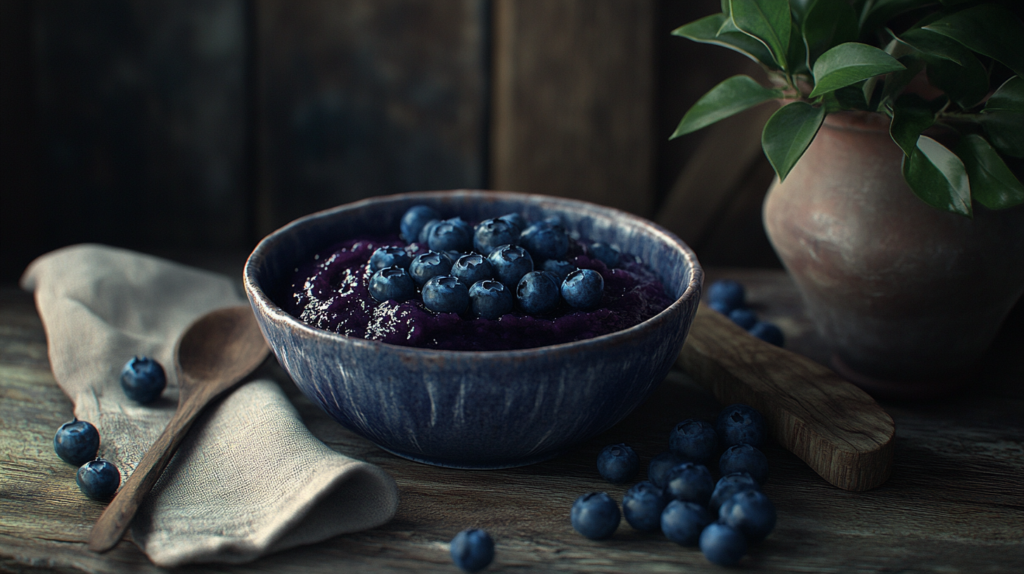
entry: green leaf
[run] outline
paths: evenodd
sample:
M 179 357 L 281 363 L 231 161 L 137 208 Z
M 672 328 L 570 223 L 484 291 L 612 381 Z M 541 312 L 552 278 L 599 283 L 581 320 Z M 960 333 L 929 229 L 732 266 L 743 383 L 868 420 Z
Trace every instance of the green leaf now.
M 721 46 L 736 51 L 769 68 L 780 69 L 768 49 L 759 41 L 742 32 L 724 33 L 719 35 L 718 32 L 728 17 L 724 14 L 713 14 L 675 29 L 672 34 L 697 42 Z
M 880 49 L 861 43 L 850 42 L 836 46 L 822 54 L 815 63 L 812 72 L 816 84 L 809 97 L 813 98 L 824 93 L 862 81 L 874 76 L 904 69 L 903 65 Z
M 893 116 L 890 126 L 890 134 L 892 138 L 903 151 L 906 156 L 912 155 L 917 146 L 918 139 L 923 131 L 934 124 L 935 116 L 924 99 L 914 94 L 905 94 L 897 99 L 893 107 Z
M 670 139 L 687 134 L 764 102 L 783 97 L 783 90 L 764 88 L 749 76 L 738 75 L 727 79 L 713 88 L 698 100 L 682 119 Z
M 918 56 L 914 55 L 909 55 L 898 59 L 907 68 L 884 75 L 884 85 L 880 100 L 880 106 L 885 106 L 901 93 L 925 67 L 925 61 Z
M 782 107 L 771 116 L 766 123 L 762 135 L 762 147 L 780 180 L 784 179 L 803 154 L 814 138 L 822 123 L 826 114 L 825 109 L 821 107 L 814 107 L 805 102 L 797 101 Z
M 998 110 L 990 111 L 985 110 L 979 115 L 979 119 L 992 145 L 1001 152 L 1012 157 L 1024 158 L 1024 113 Z
M 923 28 L 911 28 L 896 38 L 901 42 L 928 56 L 949 60 L 959 65 L 964 65 L 962 60 L 965 49 L 959 44 L 942 35 Z
M 1024 203 L 1024 186 L 1014 175 L 999 155 L 981 135 L 969 134 L 959 141 L 954 151 L 964 164 L 969 178 L 972 198 L 976 200 L 989 209 L 1004 209 Z
M 788 0 L 731 0 L 730 4 L 731 16 L 733 22 L 737 28 L 763 42 L 769 48 L 780 68 L 786 69 L 786 58 L 788 53 L 792 22 Z
M 954 103 L 964 110 L 968 110 L 978 104 L 987 94 L 989 90 L 988 73 L 984 66 L 972 52 L 964 51 L 961 56 L 964 65 L 959 65 L 947 59 L 924 55 L 928 80 L 934 86 L 946 93 Z
M 881 27 L 895 16 L 935 2 L 932 0 L 877 0 L 865 3 L 859 19 L 859 29 L 865 32 L 869 32 Z
M 986 112 L 993 111 L 1001 111 L 1024 112 L 1024 81 L 1018 76 L 1013 76 L 1001 85 L 992 95 L 987 101 L 984 109 Z
M 806 46 L 799 27 L 795 25 L 791 27 L 791 35 L 789 43 L 789 50 L 787 56 L 787 68 L 791 74 L 809 74 L 810 68 L 807 63 Z
M 970 49 L 1005 65 L 1018 76 L 1024 76 L 1024 51 L 1021 47 L 1024 36 L 1024 26 L 1014 13 L 1003 6 L 992 3 L 985 3 L 950 14 L 925 26 L 925 28 L 953 39 Z
M 801 31 L 804 39 L 807 52 L 807 64 L 809 69 L 813 67 L 814 62 L 829 48 L 836 45 L 857 40 L 858 34 L 857 17 L 852 7 L 847 0 L 812 0 L 809 4 L 801 25 Z
M 914 151 L 909 157 L 904 156 L 902 170 L 905 179 L 915 194 L 928 204 L 939 209 L 972 217 L 972 211 L 969 181 L 964 164 L 955 154 L 934 140 L 926 136 L 920 136 Z

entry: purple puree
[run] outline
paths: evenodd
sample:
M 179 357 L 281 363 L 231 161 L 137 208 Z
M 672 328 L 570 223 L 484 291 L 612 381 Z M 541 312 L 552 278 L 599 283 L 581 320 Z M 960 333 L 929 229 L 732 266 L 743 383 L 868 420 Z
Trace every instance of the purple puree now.
M 600 306 L 592 311 L 576 311 L 563 302 L 552 314 L 541 317 L 525 315 L 518 310 L 494 320 L 432 312 L 417 298 L 399 304 L 393 301 L 378 303 L 369 294 L 367 264 L 372 253 L 379 247 L 407 245 L 396 235 L 349 240 L 326 249 L 295 269 L 292 281 L 279 299 L 285 310 L 310 326 L 350 336 L 414 347 L 451 350 L 486 351 L 532 348 L 587 339 L 632 327 L 664 310 L 672 302 L 653 273 L 633 257 L 623 253 L 619 267 L 611 269 L 597 259 L 588 257 L 582 245 L 572 239 L 567 260 L 580 268 L 594 269 L 604 277 L 605 289 Z M 407 248 L 413 255 L 426 249 L 414 243 Z

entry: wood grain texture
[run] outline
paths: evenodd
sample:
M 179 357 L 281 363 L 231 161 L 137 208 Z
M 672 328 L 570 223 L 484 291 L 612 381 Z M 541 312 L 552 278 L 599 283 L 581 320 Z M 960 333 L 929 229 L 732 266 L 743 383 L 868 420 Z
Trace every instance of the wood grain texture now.
M 654 65 L 654 0 L 495 0 L 494 5 L 493 105 L 491 143 L 491 188 L 512 191 L 535 192 L 590 201 L 649 216 L 654 207 L 653 176 L 655 150 L 653 120 L 655 78 Z
M 880 486 L 891 475 L 895 430 L 892 418 L 866 393 L 843 379 L 827 368 L 804 357 L 761 341 L 702 303 L 679 357 L 679 365 L 696 380 L 711 390 L 722 404 L 741 403 L 749 404 L 763 413 L 772 436 L 832 484 L 846 490 L 861 491 Z

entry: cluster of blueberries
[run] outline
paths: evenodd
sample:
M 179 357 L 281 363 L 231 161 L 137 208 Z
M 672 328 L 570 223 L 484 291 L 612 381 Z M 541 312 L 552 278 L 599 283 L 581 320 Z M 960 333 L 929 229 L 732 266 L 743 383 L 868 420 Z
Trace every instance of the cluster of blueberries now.
M 579 496 L 571 510 L 571 522 L 575 530 L 587 538 L 598 540 L 609 538 L 618 527 L 623 515 L 631 526 L 642 531 L 661 531 L 667 538 L 680 545 L 699 547 L 709 562 L 726 566 L 736 565 L 746 553 L 748 546 L 761 542 L 773 529 L 776 522 L 775 506 L 760 490 L 768 475 L 767 459 L 760 449 L 766 437 L 764 417 L 748 405 L 734 404 L 722 410 L 714 425 L 704 420 L 688 419 L 676 425 L 670 433 L 668 450 L 653 458 L 648 467 L 648 480 L 636 483 L 624 494 L 621 514 L 617 503 L 605 492 L 593 492 Z M 614 483 L 626 483 L 639 471 L 639 458 L 632 448 L 623 443 L 604 448 L 597 459 L 598 471 L 604 479 Z M 707 466 L 717 455 L 721 477 L 716 483 Z
M 98 457 L 100 438 L 98 431 L 92 423 L 76 419 L 63 424 L 56 432 L 53 442 L 55 452 L 64 461 L 79 467 L 76 477 L 76 482 L 81 491 L 89 498 L 104 501 L 112 497 L 120 485 L 121 475 L 115 464 Z M 162 393 L 166 385 L 165 372 L 159 363 L 148 357 L 133 357 L 123 367 L 120 377 L 121 387 L 129 398 L 141 404 L 149 403 L 157 399 Z
M 372 273 L 369 283 L 369 293 L 378 303 L 390 300 L 401 302 L 420 296 L 424 305 L 433 312 L 466 314 L 487 319 L 496 319 L 518 308 L 529 315 L 544 315 L 553 311 L 563 302 L 573 309 L 588 310 L 599 305 L 604 292 L 604 278 L 593 269 L 579 269 L 565 259 L 569 251 L 570 236 L 557 217 L 528 224 L 518 212 L 484 220 L 474 227 L 459 217 L 444 219 L 433 207 L 418 205 L 409 209 L 400 220 L 401 236 L 405 241 L 427 247 L 428 251 L 413 255 L 403 246 L 383 246 L 373 253 L 368 264 Z M 613 268 L 617 265 L 620 257 L 618 251 L 604 243 L 594 243 L 588 247 L 588 253 Z
M 781 348 L 784 344 L 784 337 L 782 331 L 777 326 L 770 322 L 760 320 L 755 312 L 747 306 L 745 289 L 742 284 L 734 280 L 720 280 L 712 283 L 705 294 L 709 307 L 730 318 L 734 323 L 748 331 L 752 335 Z

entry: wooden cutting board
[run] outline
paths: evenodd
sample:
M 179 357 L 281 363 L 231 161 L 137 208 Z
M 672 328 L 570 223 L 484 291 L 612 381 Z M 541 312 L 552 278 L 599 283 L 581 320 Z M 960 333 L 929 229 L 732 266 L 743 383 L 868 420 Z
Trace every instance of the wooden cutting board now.
M 764 342 L 750 335 L 726 317 L 701 303 L 677 362 L 696 381 L 710 390 L 722 404 L 745 403 L 764 413 L 769 432 L 776 441 L 799 457 L 828 482 L 844 490 L 863 491 L 882 485 L 890 475 L 893 459 L 895 428 L 892 418 L 866 393 L 827 368 L 803 356 Z

